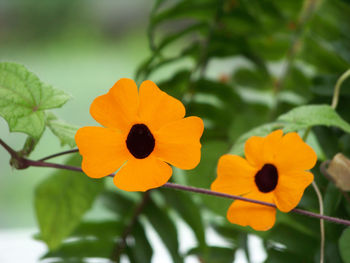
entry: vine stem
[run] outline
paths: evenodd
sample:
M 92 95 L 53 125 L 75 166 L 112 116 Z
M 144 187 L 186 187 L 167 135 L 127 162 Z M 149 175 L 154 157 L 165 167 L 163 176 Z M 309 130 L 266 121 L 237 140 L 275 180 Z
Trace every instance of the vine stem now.
M 45 161 L 49 159 L 53 158 L 67 154 L 74 153 L 79 151 L 79 149 L 73 149 L 65 151 L 50 155 L 46 157 L 40 159 L 39 161 Z
M 163 187 L 176 189 L 185 191 L 192 192 L 214 196 L 224 198 L 243 201 L 262 205 L 276 208 L 276 205 L 274 204 L 258 200 L 248 198 L 241 196 L 227 194 L 206 189 L 180 185 L 173 183 L 169 183 L 164 184 Z M 81 168 L 79 167 L 52 163 L 40 161 L 36 161 L 23 158 L 23 161 L 29 166 L 54 168 L 74 171 L 79 172 L 83 172 Z M 304 210 L 303 209 L 295 208 L 291 212 L 312 217 L 319 219 L 323 219 L 335 223 L 350 226 L 350 220 L 343 219 L 319 214 Z M 110 174 L 109 177 L 114 177 L 116 174 Z
M 349 69 L 343 73 L 339 78 L 336 83 L 334 90 L 332 101 L 331 107 L 335 110 L 337 106 L 339 98 L 341 86 L 345 80 L 349 77 L 350 77 L 350 69 Z
M 240 196 L 227 194 L 206 189 L 180 185 L 173 183 L 167 183 L 162 186 L 165 187 L 170 188 L 203 194 L 235 200 L 238 200 L 262 205 L 276 208 L 276 205 L 271 203 L 266 202 L 252 199 Z M 44 167 L 60 169 L 69 170 L 77 172 L 83 172 L 81 168 L 75 166 L 65 165 L 42 161 L 37 161 L 24 158 L 17 156 L 14 157 L 18 158 L 18 161 L 25 164 L 26 168 L 30 166 L 39 167 Z M 324 215 L 315 213 L 301 209 L 297 208 L 290 210 L 292 212 L 312 217 L 319 219 L 323 219 L 335 223 L 350 226 L 350 220 L 343 219 Z M 0 145 L 4 146 L 10 154 L 12 152 L 17 153 L 12 149 L 0 139 Z M 114 178 L 115 174 L 107 175 Z M 7 149 L 5 145 L 8 147 Z
M 3 146 L 4 149 L 10 154 L 12 158 L 16 158 L 18 157 L 18 153 L 14 150 L 1 139 L 0 140 L 0 145 Z
M 274 204 L 258 200 L 247 198 L 240 196 L 232 195 L 200 188 L 198 188 L 170 183 L 169 182 L 162 186 L 164 187 L 171 188 L 181 190 L 192 192 L 209 195 L 236 200 L 244 201 L 267 206 L 276 208 L 276 205 Z M 303 215 L 320 219 L 323 219 L 334 223 L 348 225 L 346 226 L 350 226 L 350 221 L 348 220 L 332 217 L 315 213 L 301 209 L 297 208 L 293 208 L 290 212 L 292 212 Z
M 325 228 L 324 221 L 321 217 L 320 220 L 320 240 L 321 238 L 320 247 L 320 263 L 324 263 L 324 258 L 325 238 Z M 315 181 L 314 182 L 313 180 L 312 185 L 317 196 L 319 205 L 319 209 L 320 215 L 324 216 L 324 209 L 323 198 L 320 190 L 317 185 Z M 308 127 L 305 132 L 303 136 L 303 140 L 306 141 L 306 140 L 309 135 L 311 131 L 311 127 Z
M 322 219 L 320 219 L 320 233 L 321 237 L 320 252 L 320 263 L 324 263 L 324 256 L 325 238 L 325 233 L 324 220 Z M 324 208 L 322 195 L 320 190 L 317 185 L 315 181 L 313 181 L 312 184 L 318 198 L 319 206 L 319 210 L 321 215 L 325 214 L 324 213 Z

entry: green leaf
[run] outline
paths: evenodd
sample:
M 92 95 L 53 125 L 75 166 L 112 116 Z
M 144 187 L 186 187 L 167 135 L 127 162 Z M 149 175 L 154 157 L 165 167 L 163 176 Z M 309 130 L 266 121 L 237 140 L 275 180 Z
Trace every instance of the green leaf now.
M 205 232 L 201 214 L 200 207 L 195 203 L 193 199 L 188 193 L 177 191 L 170 189 L 161 189 L 161 192 L 165 199 L 168 204 L 177 211 L 178 215 L 189 225 L 195 234 L 199 244 L 202 248 L 206 246 L 205 239 Z
M 78 226 L 70 236 L 70 237 L 87 238 L 96 238 L 102 240 L 115 240 L 116 237 L 120 236 L 124 229 L 124 225 L 119 221 L 115 221 L 110 220 L 106 221 L 101 221 L 83 222 Z
M 63 244 L 59 249 L 55 251 L 51 251 L 45 254 L 41 259 L 50 258 L 60 258 L 65 259 L 60 262 L 87 262 L 81 259 L 88 258 L 110 258 L 112 254 L 113 250 L 115 246 L 115 241 L 113 240 L 106 241 L 100 242 L 102 241 L 97 239 L 95 240 L 80 240 L 68 242 Z M 82 260 L 80 261 L 73 261 L 75 260 Z
M 36 188 L 35 195 L 35 204 L 36 214 L 39 225 L 41 238 L 48 246 L 50 250 L 54 250 L 59 247 L 63 239 L 70 235 L 73 230 L 77 227 L 83 216 L 91 207 L 96 197 L 103 188 L 103 180 L 94 180 L 81 173 L 70 171 L 58 171 L 46 179 Z M 82 158 L 78 155 L 74 155 L 67 162 L 68 165 L 80 165 Z
M 269 248 L 267 252 L 268 256 L 264 263 L 282 263 L 280 262 L 286 263 L 305 262 L 311 262 L 313 261 L 308 261 L 303 257 L 301 257 L 295 254 L 288 251 L 283 250 L 283 251 L 278 250 L 278 248 Z
M 113 191 L 105 191 L 101 194 L 101 198 L 104 205 L 111 211 L 115 213 L 119 216 L 122 217 L 123 220 L 127 221 L 134 211 L 131 208 L 135 206 L 135 202 L 131 199 L 122 194 L 117 190 Z
M 337 211 L 341 201 L 342 197 L 342 195 L 339 189 L 335 186 L 333 182 L 329 182 L 324 196 L 324 214 L 329 215 L 333 215 L 334 212 Z
M 225 153 L 227 149 L 227 143 L 223 141 L 210 141 L 203 144 L 202 147 L 202 159 L 199 165 L 195 169 L 187 171 L 186 172 L 189 185 L 202 188 L 209 189 L 211 184 L 216 178 L 216 168 L 219 157 Z M 225 213 L 229 205 L 232 201 L 227 199 L 217 197 L 202 195 L 200 197 L 205 205 L 215 212 L 221 215 L 227 214 Z
M 153 251 L 152 246 L 151 246 L 147 237 L 143 226 L 138 222 L 135 222 L 137 223 L 133 226 L 132 237 L 133 235 L 135 241 L 134 245 L 131 250 L 132 250 L 134 256 L 136 261 L 134 262 L 151 262 Z
M 284 133 L 303 130 L 309 127 L 316 126 L 333 126 L 341 129 L 346 132 L 350 133 L 350 125 L 340 117 L 332 107 L 325 105 L 308 105 L 304 106 L 297 107 L 282 115 L 278 118 L 276 122 L 264 124 L 249 131 L 240 136 L 236 141 L 234 145 L 230 151 L 230 153 L 239 155 L 243 155 L 244 151 L 244 147 L 246 140 L 253 136 L 265 136 L 274 130 L 279 129 L 283 129 Z
M 266 89 L 271 87 L 272 83 L 272 82 L 269 76 L 264 72 L 255 68 L 240 68 L 235 72 L 233 77 L 237 86 L 250 87 L 261 90 L 262 89 Z
M 67 102 L 70 96 L 63 92 L 41 82 L 37 76 L 27 70 L 24 66 L 13 63 L 4 63 L 0 63 L 0 115 L 7 121 L 11 132 L 22 132 L 37 139 L 39 139 L 45 128 L 45 117 L 44 110 L 60 107 Z
M 55 136 L 58 137 L 61 143 L 61 146 L 68 145 L 72 148 L 76 145 L 74 137 L 79 127 L 74 125 L 69 124 L 57 118 L 53 113 L 48 113 L 47 116 L 46 123 L 47 125 Z
M 159 84 L 159 88 L 160 86 L 161 90 L 167 93 L 172 96 L 177 98 L 181 100 L 181 99 L 189 87 L 190 78 L 191 74 L 188 70 L 182 70 L 177 72 L 169 79 L 160 83 Z
M 157 206 L 152 200 L 149 200 L 144 210 L 144 213 L 151 224 L 156 231 L 166 247 L 169 251 L 172 258 L 175 263 L 179 262 L 183 262 L 183 258 L 179 253 L 179 248 L 177 232 L 176 226 L 169 216 L 166 211 Z
M 269 124 L 264 124 L 253 129 L 245 133 L 238 138 L 230 151 L 230 153 L 238 155 L 243 155 L 244 153 L 244 147 L 246 140 L 250 138 L 252 136 L 265 136 L 271 132 L 276 129 L 283 128 L 285 124 L 281 123 L 267 123 Z
M 340 117 L 332 107 L 328 105 L 308 105 L 304 106 L 296 107 L 287 113 L 282 115 L 278 119 L 278 121 L 287 122 L 291 124 L 289 129 L 297 130 L 304 129 L 311 126 L 316 126 L 320 125 L 325 126 L 332 126 L 340 128 L 346 132 L 350 133 L 350 125 Z
M 215 11 L 217 7 L 216 3 L 211 1 L 205 0 L 193 0 L 189 1 L 181 1 L 167 9 L 163 10 L 157 14 L 152 17 L 151 18 L 150 26 L 150 30 L 154 30 L 154 27 L 158 26 L 160 23 L 174 19 L 185 18 L 190 18 L 198 20 L 202 20 L 206 21 L 209 18 L 213 16 Z
M 233 248 L 210 246 L 207 250 L 203 251 L 199 247 L 193 248 L 188 251 L 187 255 L 197 255 L 199 259 L 200 262 L 205 262 L 226 263 L 231 263 L 234 261 L 235 255 L 235 249 Z
M 339 240 L 339 248 L 341 256 L 345 263 L 350 263 L 350 227 L 349 227 L 345 229 L 341 236 Z

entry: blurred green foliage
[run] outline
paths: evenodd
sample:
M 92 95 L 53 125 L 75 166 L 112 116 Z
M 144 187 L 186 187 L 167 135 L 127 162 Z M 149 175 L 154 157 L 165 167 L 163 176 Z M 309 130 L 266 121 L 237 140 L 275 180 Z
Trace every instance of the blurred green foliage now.
M 348 102 L 350 97 L 350 80 L 344 81 L 336 113 L 329 105 L 332 99 L 334 86 L 340 75 L 350 67 L 350 25 L 347 21 L 350 15 L 350 2 L 343 0 L 308 0 L 282 1 L 260 0 L 191 0 L 183 1 L 155 0 L 150 16 L 147 32 L 151 54 L 137 68 L 135 77 L 139 84 L 142 80 L 157 78 L 160 88 L 179 99 L 186 105 L 187 115 L 197 115 L 205 121 L 201 164 L 196 169 L 182 172 L 175 170 L 173 181 L 208 189 L 215 176 L 218 157 L 227 152 L 242 154 L 245 140 L 253 135 L 263 136 L 277 128 L 304 133 L 308 127 L 312 127 L 308 142 L 317 150 L 319 161 L 330 159 L 338 152 L 350 155 L 350 114 Z M 205 196 L 196 196 L 168 189 L 153 190 L 137 218 L 132 218 L 143 199 L 139 193 L 126 193 L 87 179 L 82 175 L 57 171 L 37 187 L 35 201 L 40 231 L 38 237 L 48 244 L 49 250 L 42 258 L 51 258 L 59 262 L 85 262 L 90 258 L 114 259 L 120 240 L 131 221 L 135 221 L 127 238 L 122 254 L 132 262 L 149 262 L 153 254 L 152 244 L 145 229 L 150 226 L 156 231 L 170 254 L 173 262 L 182 262 L 189 256 L 195 255 L 201 262 L 233 262 L 237 250 L 242 249 L 249 259 L 248 235 L 257 235 L 262 239 L 267 255 L 266 262 L 319 262 L 320 252 L 319 221 L 299 215 L 278 213 L 276 224 L 272 230 L 265 232 L 256 232 L 249 228 L 229 224 L 224 216 L 231 201 Z M 350 218 L 350 205 L 335 185 L 321 174 L 318 165 L 312 170 L 323 195 L 326 215 L 345 218 Z M 326 223 L 326 233 L 325 262 L 348 262 L 349 231 L 344 226 Z M 60 4 L 55 0 L 36 9 L 38 21 L 62 18 L 56 27 L 63 27 L 66 18 L 76 14 L 81 1 L 66 1 Z M 46 114 L 45 123 L 63 143 L 74 147 L 72 138 L 76 127 L 59 120 L 55 116 Z M 189 226 L 197 241 L 197 245 L 185 252 L 179 251 L 178 227 L 174 220 L 179 218 Z M 112 214 L 113 219 L 101 221 L 89 221 L 82 217 L 96 199 L 98 205 Z M 317 195 L 308 188 L 299 206 L 308 210 L 318 212 Z M 211 245 L 207 237 L 208 229 L 212 229 L 229 244 L 220 247 Z M 33 36 L 50 36 L 48 29 L 41 25 Z M 162 74 L 166 68 L 171 69 L 171 75 Z M 36 19 L 28 19 L 35 27 Z M 73 157 L 68 164 L 76 162 Z

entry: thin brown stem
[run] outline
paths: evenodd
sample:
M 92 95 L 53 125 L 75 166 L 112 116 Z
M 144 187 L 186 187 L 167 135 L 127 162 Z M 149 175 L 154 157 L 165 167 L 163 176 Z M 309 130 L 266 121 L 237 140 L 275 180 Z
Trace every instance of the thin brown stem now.
M 285 80 L 289 73 L 293 65 L 293 63 L 301 45 L 301 40 L 307 23 L 312 16 L 316 9 L 318 0 L 305 0 L 304 3 L 303 9 L 301 10 L 298 23 L 288 51 L 286 56 L 286 60 L 283 72 L 280 77 L 276 82 L 275 87 L 275 93 L 277 93 L 283 88 Z
M 61 152 L 47 156 L 38 160 L 39 161 L 45 161 L 49 159 L 64 155 L 77 152 L 80 150 L 78 149 L 73 149 L 69 150 Z
M 334 89 L 334 93 L 333 95 L 331 107 L 335 110 L 337 106 L 340 94 L 340 92 L 341 86 L 346 79 L 350 77 L 350 69 L 349 69 L 341 75 L 337 81 Z
M 164 187 L 177 189 L 186 191 L 199 193 L 204 194 L 236 200 L 239 200 L 253 203 L 272 207 L 276 207 L 275 204 L 270 203 L 243 197 L 242 196 L 232 195 L 227 194 L 213 191 L 205 189 L 186 186 L 176 184 L 172 183 L 165 183 Z M 322 215 L 304 210 L 296 208 L 290 211 L 292 212 L 312 217 L 326 220 L 331 222 L 345 225 L 350 226 L 350 221 L 348 220 L 333 217 Z M 38 161 L 34 161 L 26 159 L 28 165 L 31 166 L 44 167 L 48 167 L 82 172 L 82 169 L 79 167 L 43 162 Z M 107 176 L 114 177 L 114 173 Z
M 112 257 L 113 261 L 118 262 L 119 262 L 120 258 L 121 255 L 127 244 L 126 245 L 126 240 L 132 231 L 133 228 L 143 210 L 149 199 L 150 193 L 150 191 L 148 191 L 144 193 L 142 198 L 138 205 L 136 206 L 133 214 L 131 219 L 129 223 L 124 230 L 121 237 L 119 242 L 117 244 L 115 250 L 114 248 L 114 253 Z
M 4 147 L 3 148 L 12 156 L 10 157 L 16 158 L 18 157 L 18 153 L 8 145 L 1 139 L 0 140 L 0 145 Z
M 272 207 L 276 208 L 275 204 L 270 203 L 243 197 L 242 196 L 232 195 L 227 194 L 213 191 L 206 189 L 198 188 L 187 186 L 180 185 L 172 183 L 165 183 L 164 187 L 170 188 L 192 192 L 210 195 L 225 198 L 253 203 Z M 60 169 L 69 170 L 79 172 L 83 172 L 80 167 L 59 164 L 46 162 L 42 161 L 36 161 L 24 158 L 17 156 L 16 152 L 0 139 L 0 143 L 11 155 L 12 151 L 15 156 L 14 156 L 17 160 L 25 165 L 25 167 L 33 166 L 38 167 L 46 167 Z M 292 212 L 312 217 L 326 220 L 330 222 L 347 225 L 350 226 L 350 221 L 344 219 L 327 216 L 296 208 L 290 211 Z M 114 177 L 114 173 L 107 176 Z
M 320 219 L 320 234 L 321 238 L 320 249 L 320 263 L 324 263 L 324 255 L 325 237 L 325 231 L 324 220 L 322 219 Z M 322 215 L 324 214 L 324 210 L 323 199 L 321 192 L 315 181 L 314 182 L 313 180 L 312 185 L 316 193 L 319 203 L 319 209 L 320 215 Z
M 74 171 L 79 172 L 83 172 L 81 168 L 79 167 L 67 165 L 58 164 L 54 163 L 40 161 L 36 161 L 28 159 L 23 158 L 23 161 L 29 166 L 40 167 L 44 167 L 61 169 Z
M 271 118 L 274 119 L 277 112 L 278 107 L 279 103 L 279 99 L 278 95 L 283 88 L 285 84 L 286 80 L 292 69 L 296 58 L 302 45 L 304 32 L 307 24 L 310 19 L 316 10 L 320 0 L 305 0 L 303 7 L 299 15 L 299 19 L 296 26 L 295 32 L 292 37 L 288 51 L 287 51 L 283 66 L 282 67 L 282 72 L 279 77 L 275 82 L 274 89 L 273 89 L 275 101 L 271 113 Z
M 199 188 L 192 187 L 180 185 L 172 183 L 167 183 L 163 186 L 169 188 L 170 188 L 187 191 L 210 195 L 236 200 L 244 201 L 253 203 L 272 207 L 276 208 L 275 204 L 270 203 L 243 197 L 241 196 L 231 195 L 227 194 Z M 308 211 L 296 208 L 290 211 L 292 212 L 308 216 L 326 220 L 334 223 L 343 224 L 349 226 L 350 226 L 350 221 L 348 220 L 322 215 Z

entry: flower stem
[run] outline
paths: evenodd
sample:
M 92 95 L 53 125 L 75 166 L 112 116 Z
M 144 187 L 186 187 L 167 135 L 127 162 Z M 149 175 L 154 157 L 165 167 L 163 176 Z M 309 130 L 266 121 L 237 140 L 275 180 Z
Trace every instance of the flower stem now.
M 170 183 L 169 182 L 162 186 L 164 187 L 171 188 L 181 190 L 192 192 L 220 197 L 236 200 L 244 201 L 253 203 L 277 208 L 274 204 L 257 200 L 252 199 L 243 197 L 241 196 L 231 195 L 200 188 L 198 188 Z M 290 212 L 292 212 L 312 217 L 329 221 L 334 223 L 348 225 L 346 226 L 350 226 L 350 221 L 348 220 L 332 217 L 315 213 L 297 208 L 293 208 Z
M 14 150 L 2 140 L 0 138 L 0 145 L 3 146 L 4 149 L 10 154 L 12 158 L 14 158 L 18 157 L 18 153 Z
M 320 263 L 324 263 L 324 256 L 325 236 L 325 230 L 324 221 L 321 217 L 320 220 L 320 236 L 321 240 L 320 247 Z M 322 195 L 315 181 L 313 181 L 312 184 L 317 196 L 319 204 L 319 208 L 320 214 L 322 217 L 324 214 L 324 207 Z M 303 139 L 306 143 L 307 138 L 309 135 L 311 131 L 311 126 L 309 126 L 306 130 L 303 136 Z
M 164 184 L 163 187 L 171 188 L 186 191 L 215 196 L 225 198 L 236 200 L 244 201 L 276 208 L 275 204 L 270 203 L 243 197 L 242 196 L 232 195 L 227 194 L 213 191 L 206 189 L 199 188 L 181 185 L 176 184 L 167 182 L 169 183 Z M 0 139 L 0 143 L 10 154 L 13 153 L 15 154 L 14 158 L 18 158 L 18 161 L 24 164 L 28 167 L 30 166 L 39 167 L 44 167 L 60 169 L 69 170 L 79 172 L 83 172 L 80 167 L 59 164 L 42 161 L 36 161 L 24 158 L 17 156 L 15 151 Z M 350 220 L 332 217 L 321 214 L 319 214 L 304 210 L 296 208 L 290 211 L 292 212 L 312 217 L 329 221 L 335 223 L 350 226 Z M 114 177 L 115 174 L 111 174 L 107 176 Z
M 321 236 L 320 253 L 320 263 L 324 263 L 324 255 L 325 237 L 325 233 L 324 220 L 322 219 L 320 219 L 320 232 Z M 312 184 L 317 196 L 319 204 L 319 207 L 320 215 L 323 215 L 324 213 L 324 208 L 322 195 L 315 181 L 313 181 Z
M 139 203 L 135 208 L 134 212 L 131 219 L 129 223 L 124 230 L 121 237 L 119 242 L 117 243 L 116 247 L 112 256 L 113 261 L 118 262 L 119 262 L 120 257 L 126 245 L 126 240 L 132 231 L 133 228 L 146 204 L 149 199 L 150 195 L 150 191 L 146 191 L 143 195 L 142 199 Z
M 349 77 L 350 77 L 350 69 L 349 69 L 343 73 L 339 78 L 336 83 L 334 90 L 332 102 L 331 107 L 335 110 L 337 106 L 339 98 L 341 86 L 345 80 Z
M 49 159 L 57 157 L 63 155 L 77 152 L 80 150 L 78 149 L 73 149 L 69 150 L 61 152 L 51 155 L 48 156 L 40 159 L 39 161 L 45 161 Z

